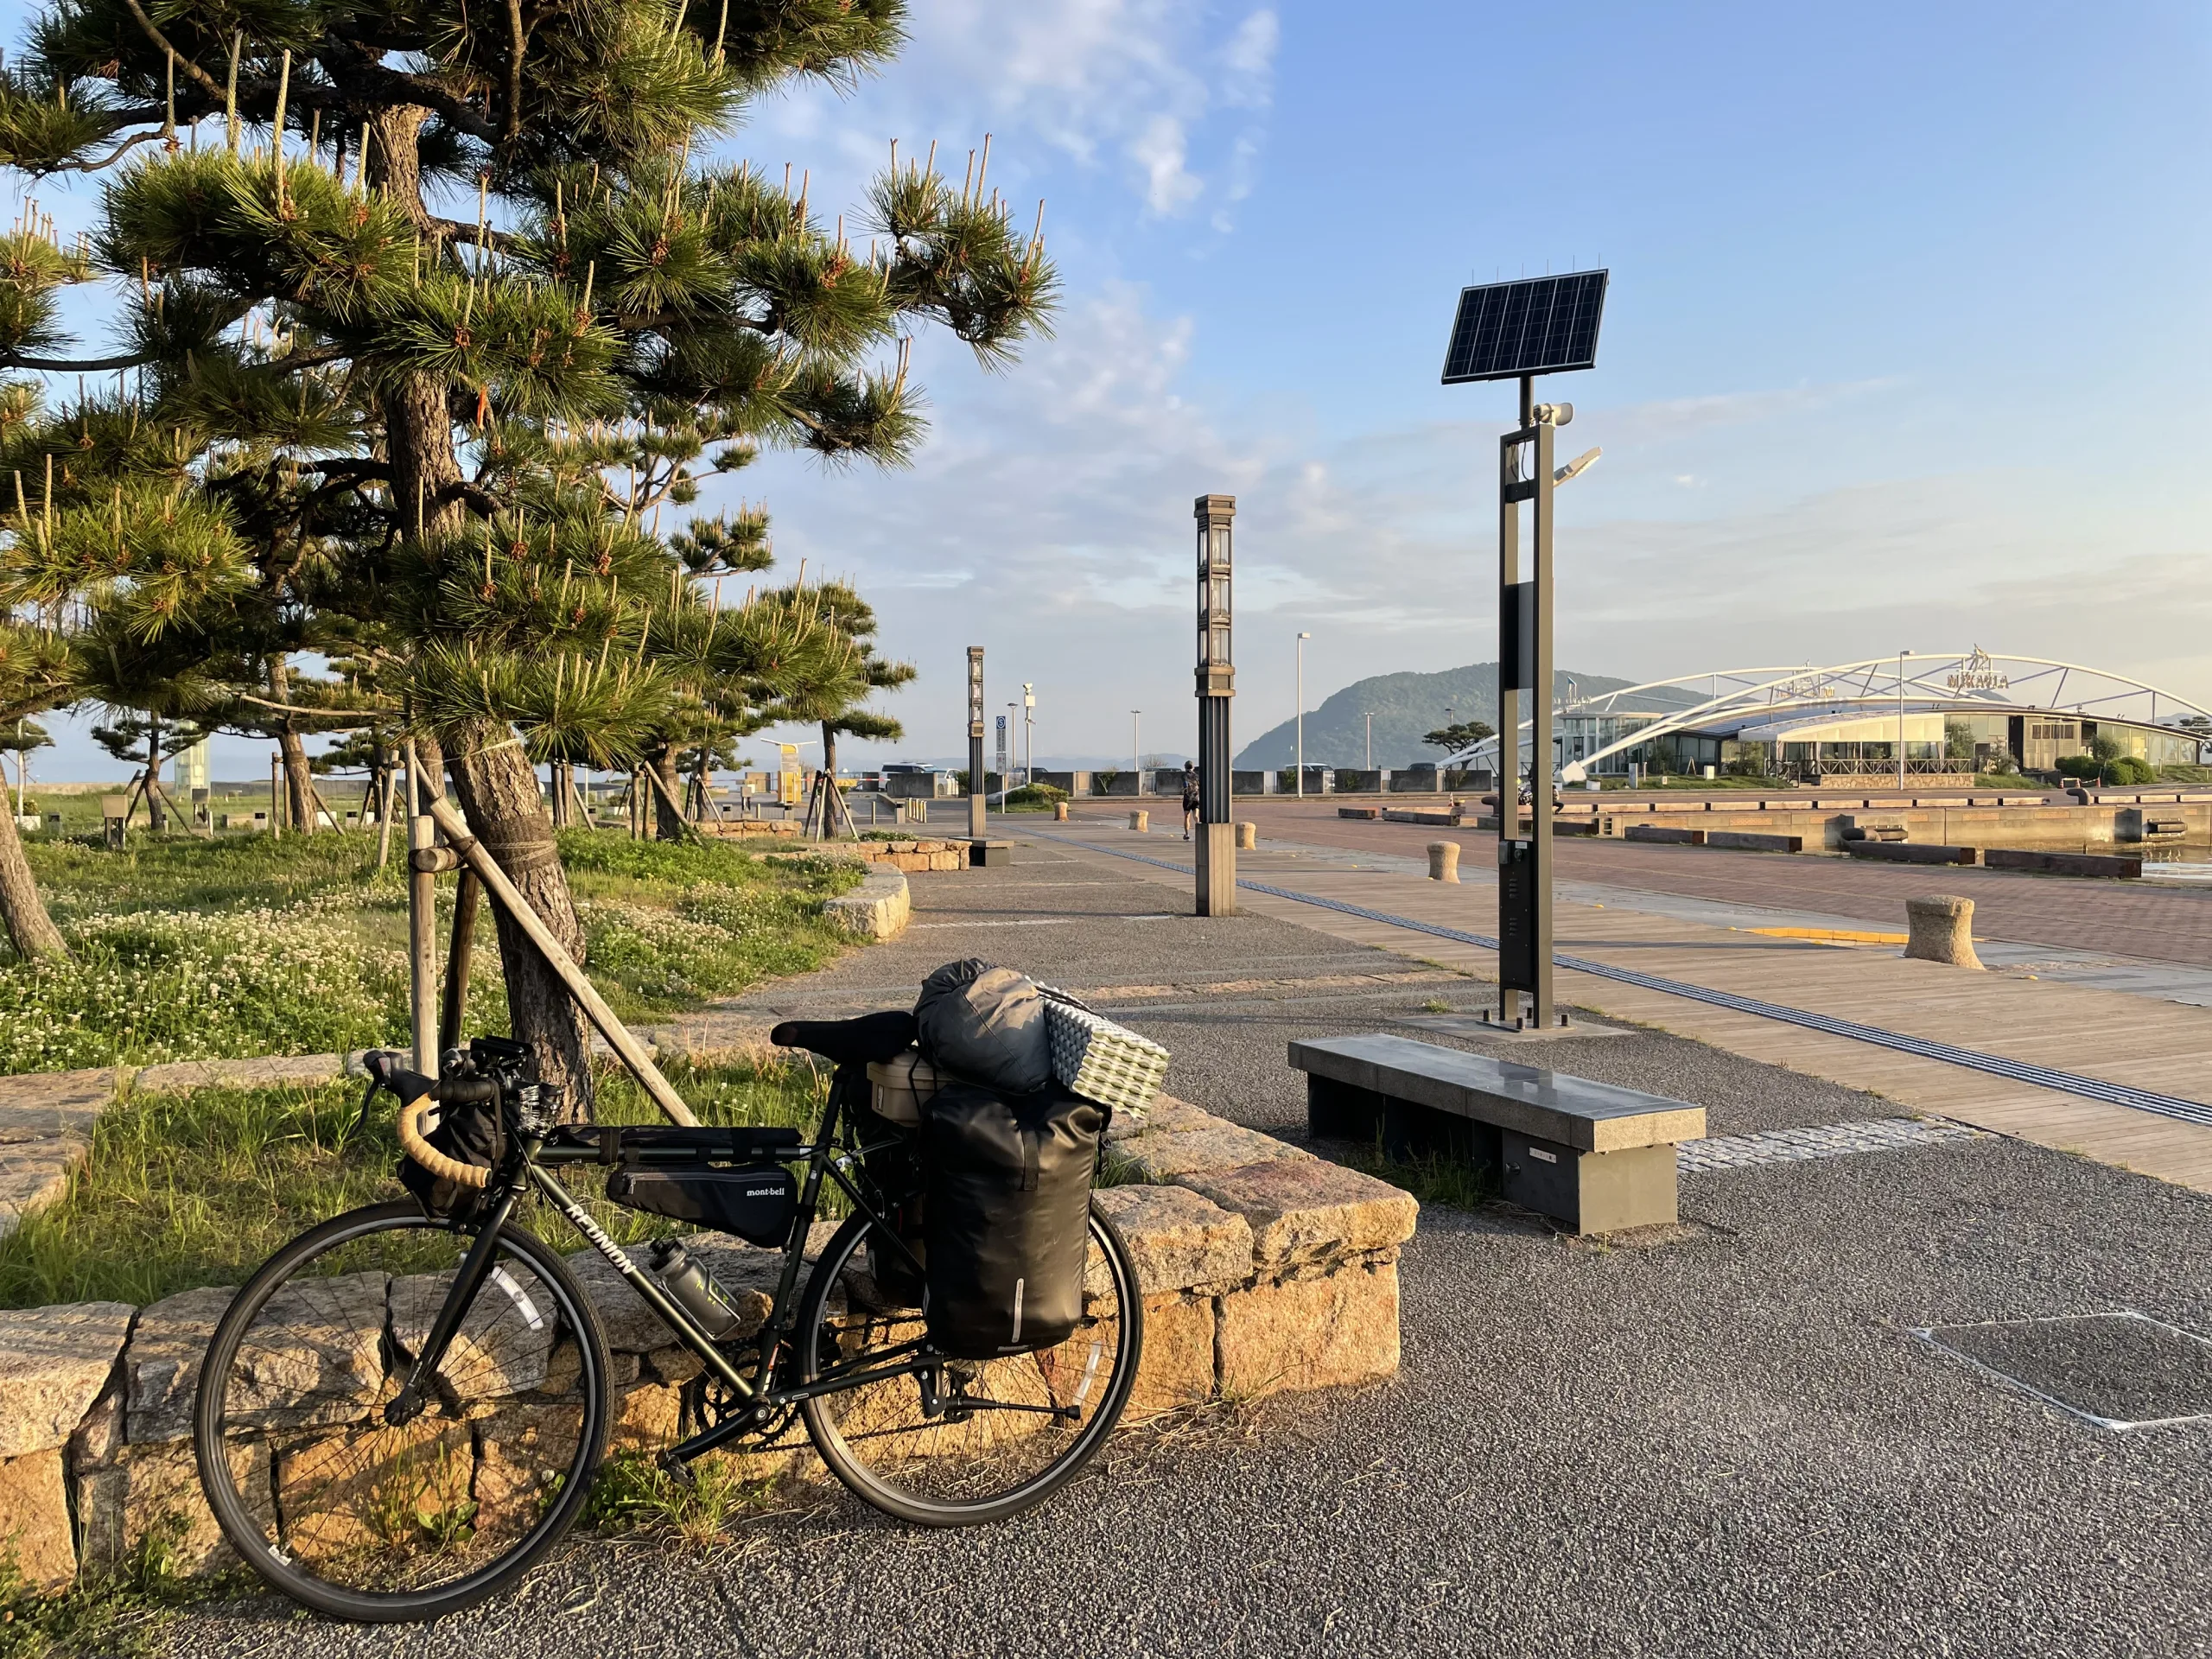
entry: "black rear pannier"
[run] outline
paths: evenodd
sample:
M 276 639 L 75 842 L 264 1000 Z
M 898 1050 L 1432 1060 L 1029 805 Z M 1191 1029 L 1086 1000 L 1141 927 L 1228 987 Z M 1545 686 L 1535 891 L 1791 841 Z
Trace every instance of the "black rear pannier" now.
M 982 1358 L 1052 1346 L 1066 1339 L 1081 1319 L 1087 1255 L 1089 1197 L 1109 1110 L 1054 1084 L 1030 1096 L 1007 1096 L 965 1082 L 941 1088 L 930 1106 L 925 1128 L 926 1321 L 931 1343 L 953 1357 Z
M 797 1181 L 790 1171 L 779 1165 L 736 1169 L 698 1169 L 617 1168 L 608 1175 L 606 1190 L 607 1199 L 618 1205 L 730 1233 L 757 1245 L 781 1248 L 788 1240 L 797 1205 Z

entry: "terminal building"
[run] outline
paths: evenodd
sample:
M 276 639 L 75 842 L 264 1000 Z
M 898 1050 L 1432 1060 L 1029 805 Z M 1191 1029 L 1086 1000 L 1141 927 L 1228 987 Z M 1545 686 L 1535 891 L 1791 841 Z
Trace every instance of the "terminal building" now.
M 1567 700 L 1554 712 L 1554 770 L 1567 782 L 1643 772 L 1766 776 L 1821 786 L 1899 776 L 1929 786 L 1968 786 L 1987 773 L 2051 774 L 2070 756 L 2129 757 L 2156 768 L 2202 764 L 2212 734 L 2212 712 L 2189 699 L 2123 675 L 2051 660 L 1993 654 L 1977 646 L 1964 654 L 1897 656 L 1833 666 L 1716 670 Z M 1493 739 L 1457 757 L 1452 764 L 1480 770 L 1496 766 Z

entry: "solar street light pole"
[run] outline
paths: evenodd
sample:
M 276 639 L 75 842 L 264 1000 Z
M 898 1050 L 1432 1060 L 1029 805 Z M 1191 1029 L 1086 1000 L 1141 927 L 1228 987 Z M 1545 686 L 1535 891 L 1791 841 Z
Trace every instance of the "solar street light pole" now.
M 1549 1030 L 1564 1023 L 1556 1008 L 1553 976 L 1553 557 L 1554 487 L 1596 460 L 1595 450 L 1563 468 L 1554 467 L 1555 429 L 1572 419 L 1572 405 L 1538 405 L 1533 395 L 1535 375 L 1593 367 L 1608 273 L 1586 271 L 1463 289 L 1442 374 L 1446 385 L 1510 378 L 1518 381 L 1518 426 L 1502 436 L 1499 460 L 1498 848 L 1500 1024 L 1516 1029 Z M 1530 813 L 1525 834 L 1519 817 L 1520 723 L 1522 696 L 1529 697 Z M 1522 575 L 1520 503 L 1532 505 L 1529 575 Z

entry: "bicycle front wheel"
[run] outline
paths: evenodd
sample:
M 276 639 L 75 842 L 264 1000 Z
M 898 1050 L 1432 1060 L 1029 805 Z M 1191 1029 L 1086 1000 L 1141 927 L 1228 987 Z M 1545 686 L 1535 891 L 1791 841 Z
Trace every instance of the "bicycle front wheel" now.
M 877 1509 L 912 1523 L 942 1527 L 976 1525 L 1007 1518 L 1036 1505 L 1075 1477 L 1111 1433 L 1128 1400 L 1142 1350 L 1142 1303 L 1134 1263 L 1116 1228 L 1094 1206 L 1089 1224 L 1089 1262 L 1083 1321 L 1064 1343 L 1030 1353 L 983 1361 L 946 1359 L 928 1351 L 921 1313 L 878 1282 L 864 1249 L 877 1231 L 865 1216 L 855 1217 L 832 1238 L 809 1281 L 796 1332 L 803 1378 L 809 1382 L 925 1360 L 922 1369 L 810 1397 L 802 1408 L 810 1434 L 827 1465 L 848 1488 Z
M 287 1596 L 335 1618 L 371 1621 L 423 1620 L 467 1607 L 515 1581 L 570 1525 L 586 1499 L 607 1431 L 608 1358 L 594 1312 L 557 1254 L 512 1221 L 499 1230 L 490 1269 L 465 1308 L 421 1410 L 410 1414 L 392 1406 L 478 1233 L 401 1201 L 354 1211 L 305 1233 L 273 1255 L 242 1288 L 216 1326 L 199 1379 L 194 1432 L 202 1486 L 226 1541 L 264 1580 Z

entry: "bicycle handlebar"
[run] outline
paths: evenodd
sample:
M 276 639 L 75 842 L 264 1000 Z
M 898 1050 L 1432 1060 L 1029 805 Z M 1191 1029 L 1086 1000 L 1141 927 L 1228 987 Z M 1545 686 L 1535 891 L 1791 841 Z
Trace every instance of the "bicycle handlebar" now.
M 435 1089 L 403 1103 L 397 1119 L 397 1135 L 404 1153 L 432 1174 L 466 1187 L 480 1189 L 487 1185 L 493 1172 L 489 1167 L 469 1165 L 447 1156 L 429 1143 L 420 1132 L 420 1119 L 433 1107 Z
M 435 1104 L 484 1103 L 496 1097 L 497 1084 L 490 1078 L 459 1077 L 435 1080 L 401 1066 L 404 1056 L 397 1051 L 372 1051 L 363 1056 L 363 1064 L 377 1084 L 391 1090 L 402 1102 L 397 1122 L 397 1136 L 404 1154 L 432 1174 L 466 1187 L 482 1188 L 488 1184 L 492 1170 L 453 1160 L 430 1144 L 422 1133 L 421 1121 Z

